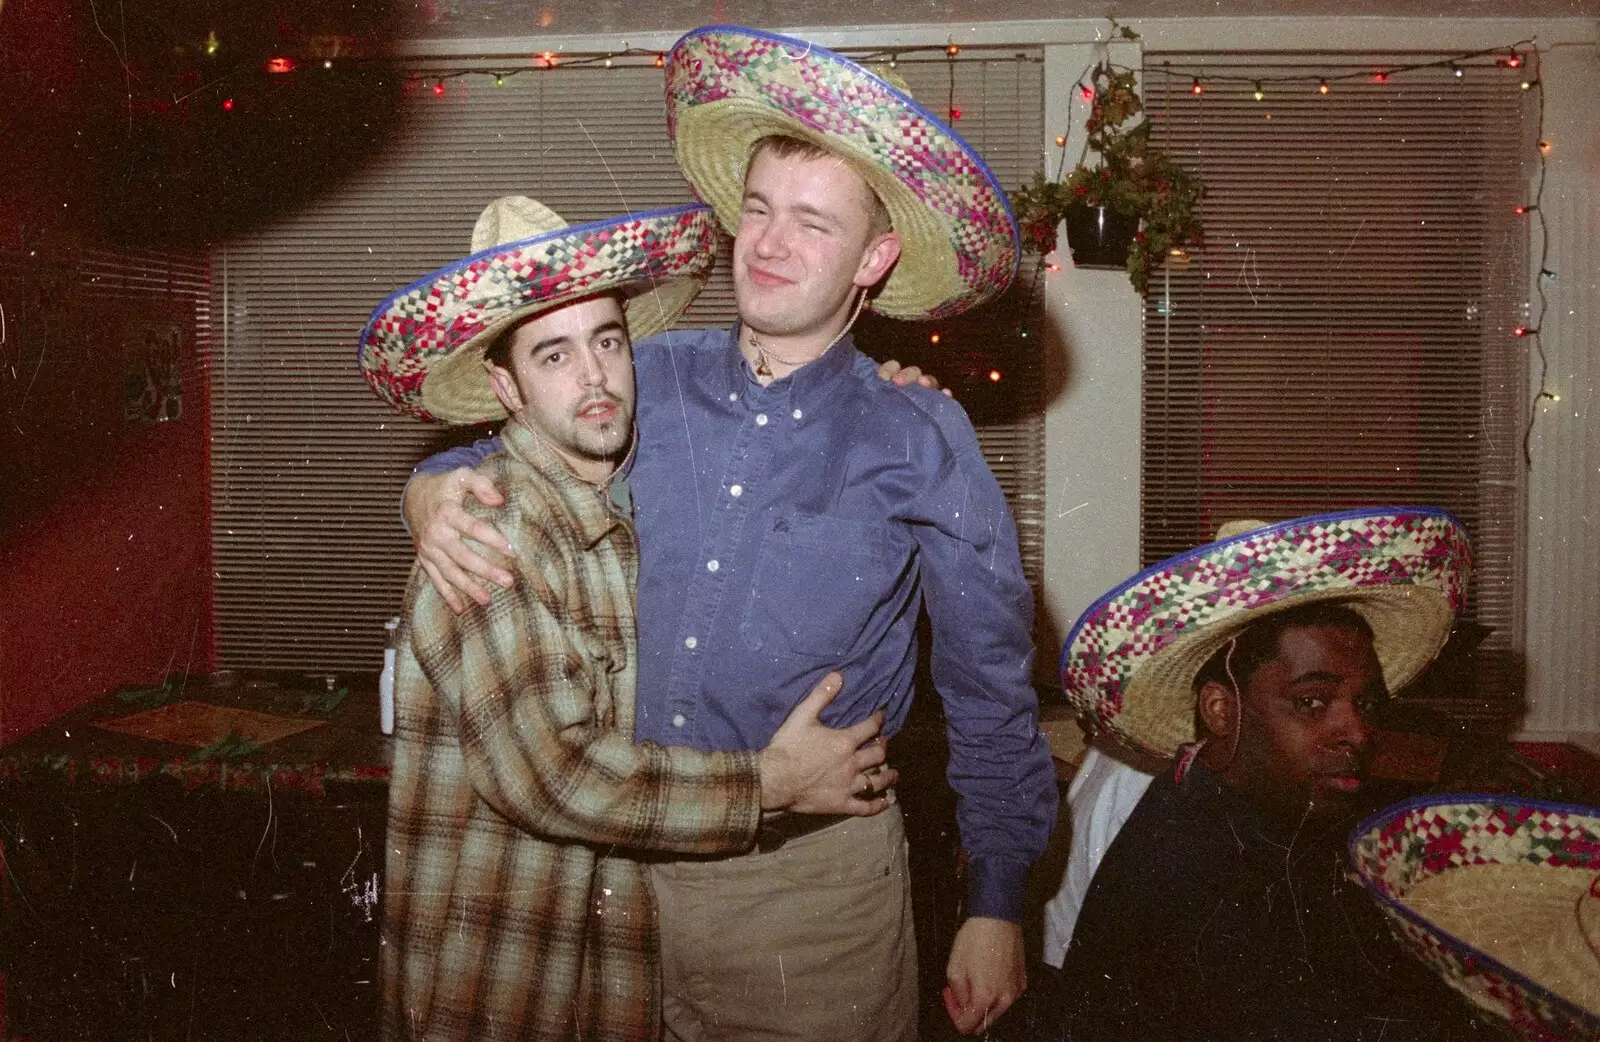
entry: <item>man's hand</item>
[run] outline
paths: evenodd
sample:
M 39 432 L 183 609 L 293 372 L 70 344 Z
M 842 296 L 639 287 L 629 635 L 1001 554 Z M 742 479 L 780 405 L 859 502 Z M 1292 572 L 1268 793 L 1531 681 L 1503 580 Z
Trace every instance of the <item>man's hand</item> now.
M 897 360 L 889 359 L 880 364 L 878 374 L 881 379 L 888 380 L 898 387 L 903 387 L 916 383 L 929 390 L 941 390 L 939 382 L 933 375 L 923 373 L 918 366 L 903 366 Z M 946 387 L 942 392 L 948 397 L 953 397 L 952 392 Z
M 503 495 L 486 476 L 464 467 L 439 475 L 416 474 L 406 487 L 401 505 L 423 569 L 437 591 L 457 615 L 467 607 L 462 594 L 485 606 L 490 603 L 490 594 L 473 576 L 510 588 L 514 582 L 512 575 L 466 545 L 462 539 L 469 538 L 510 555 L 513 548 L 491 523 L 469 513 L 463 506 L 469 494 L 486 506 L 498 506 L 504 503 Z
M 1017 924 L 995 918 L 971 917 L 962 924 L 954 940 L 947 970 L 947 986 L 942 990 L 945 1006 L 953 1024 L 960 1033 L 970 1035 L 986 1031 L 1020 996 L 1027 986 L 1024 950 L 1021 929 Z
M 885 750 L 879 734 L 885 714 L 880 710 L 850 728 L 832 729 L 820 723 L 819 714 L 842 687 L 842 676 L 834 671 L 822 679 L 784 721 L 760 756 L 761 808 L 818 814 L 845 814 L 868 816 L 881 812 L 894 801 L 891 787 L 897 779 L 897 772 L 885 765 Z

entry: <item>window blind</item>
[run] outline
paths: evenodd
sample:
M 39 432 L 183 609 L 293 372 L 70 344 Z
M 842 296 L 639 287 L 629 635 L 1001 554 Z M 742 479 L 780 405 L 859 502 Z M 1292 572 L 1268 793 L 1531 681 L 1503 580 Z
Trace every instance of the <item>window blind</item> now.
M 485 433 L 425 425 L 394 414 L 370 392 L 355 367 L 356 337 L 369 311 L 391 291 L 465 254 L 473 222 L 488 199 L 507 193 L 531 194 L 573 222 L 691 201 L 666 139 L 661 71 L 650 67 L 563 67 L 503 79 L 483 71 L 441 80 L 434 65 L 397 72 L 407 78 L 394 133 L 370 161 L 267 224 L 217 246 L 212 259 L 221 344 L 212 369 L 214 602 L 220 665 L 328 671 L 377 670 L 385 619 L 397 613 L 413 555 L 398 515 L 400 492 L 414 462 L 443 447 Z M 912 91 L 942 112 L 952 91 L 963 111 L 960 129 L 1002 169 L 1008 188 L 1020 183 L 1037 163 L 1042 103 L 1041 65 L 1006 53 L 1004 58 L 898 64 Z M 1000 426 L 984 432 L 1019 514 L 1037 505 L 1043 458 L 1026 474 L 1014 462 L 1043 448 L 1015 446 L 1043 431 Z M 685 325 L 718 326 L 731 322 L 735 310 L 725 262 L 685 319 Z
M 0 527 L 41 515 L 108 461 L 106 453 L 135 451 L 121 444 L 125 429 L 175 420 L 198 422 L 204 411 L 202 371 L 210 348 L 210 310 L 206 260 L 200 251 L 50 244 L 25 248 L 0 248 L 0 415 L 5 420 L 0 439 Z M 103 397 L 118 379 L 120 397 Z M 77 447 L 69 459 L 62 456 L 65 444 Z M 203 466 L 203 460 L 182 460 L 181 465 Z M 92 370 L 93 381 L 74 375 Z
M 1468 618 L 1490 629 L 1476 673 L 1480 688 L 1441 693 L 1467 715 L 1501 711 L 1485 704 L 1511 687 L 1521 618 L 1522 419 L 1526 405 L 1524 342 L 1512 334 L 1524 317 L 1527 228 L 1515 209 L 1524 199 L 1529 136 L 1521 71 L 1476 62 L 1457 76 L 1447 64 L 1378 78 L 1365 72 L 1429 59 L 1375 55 L 1221 63 L 1204 55 L 1146 54 L 1144 94 L 1152 141 L 1206 181 L 1205 244 L 1185 263 L 1169 263 L 1153 274 L 1146 303 L 1143 350 L 1142 553 L 1147 564 L 1210 539 L 1231 518 L 1275 519 L 1378 502 L 1446 507 L 1466 523 L 1476 548 Z

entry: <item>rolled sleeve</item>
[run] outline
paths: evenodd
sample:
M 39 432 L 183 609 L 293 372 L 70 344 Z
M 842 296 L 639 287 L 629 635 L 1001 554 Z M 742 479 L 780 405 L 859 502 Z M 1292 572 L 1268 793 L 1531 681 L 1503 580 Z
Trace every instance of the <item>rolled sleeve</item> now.
M 462 467 L 473 468 L 495 452 L 500 451 L 502 443 L 498 436 L 476 440 L 469 445 L 456 446 L 433 455 L 418 463 L 413 470 L 413 476 L 420 474 L 429 475 L 444 473 Z

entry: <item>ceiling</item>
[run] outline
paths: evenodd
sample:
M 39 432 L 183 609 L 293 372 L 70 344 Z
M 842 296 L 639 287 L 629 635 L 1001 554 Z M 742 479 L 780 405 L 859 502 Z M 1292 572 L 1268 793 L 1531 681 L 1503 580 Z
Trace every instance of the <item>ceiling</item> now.
M 1480 18 L 1531 18 L 1594 17 L 1600 14 L 1600 0 L 1111 0 L 896 0 L 406 0 L 416 18 L 410 35 L 423 39 L 457 39 L 544 34 L 574 35 L 681 31 L 700 24 L 731 23 L 771 28 L 844 28 L 872 24 L 966 26 L 983 22 L 1052 19 L 1101 19 L 1110 11 L 1121 19 L 1219 17 L 1261 18 L 1284 16 Z

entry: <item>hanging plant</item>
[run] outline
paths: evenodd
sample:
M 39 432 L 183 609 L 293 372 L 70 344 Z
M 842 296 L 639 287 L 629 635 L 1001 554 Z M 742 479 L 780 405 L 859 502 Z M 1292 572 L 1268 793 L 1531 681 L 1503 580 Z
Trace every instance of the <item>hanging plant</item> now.
M 1102 63 L 1094 68 L 1088 84 L 1095 94 L 1086 126 L 1088 136 L 1084 155 L 1095 153 L 1092 165 L 1081 160 L 1063 180 L 1046 180 L 1042 172 L 1013 196 L 1013 206 L 1026 246 L 1044 253 L 1056 249 L 1056 229 L 1076 206 L 1101 211 L 1091 225 L 1104 234 L 1108 211 L 1138 225 L 1127 248 L 1126 269 L 1133 286 L 1142 296 L 1146 291 L 1150 272 L 1175 251 L 1181 253 L 1201 243 L 1202 225 L 1198 209 L 1205 190 L 1200 180 L 1148 141 L 1150 125 L 1145 121 L 1127 125 L 1143 112 L 1134 73 Z M 1087 226 L 1080 211 L 1079 226 Z

